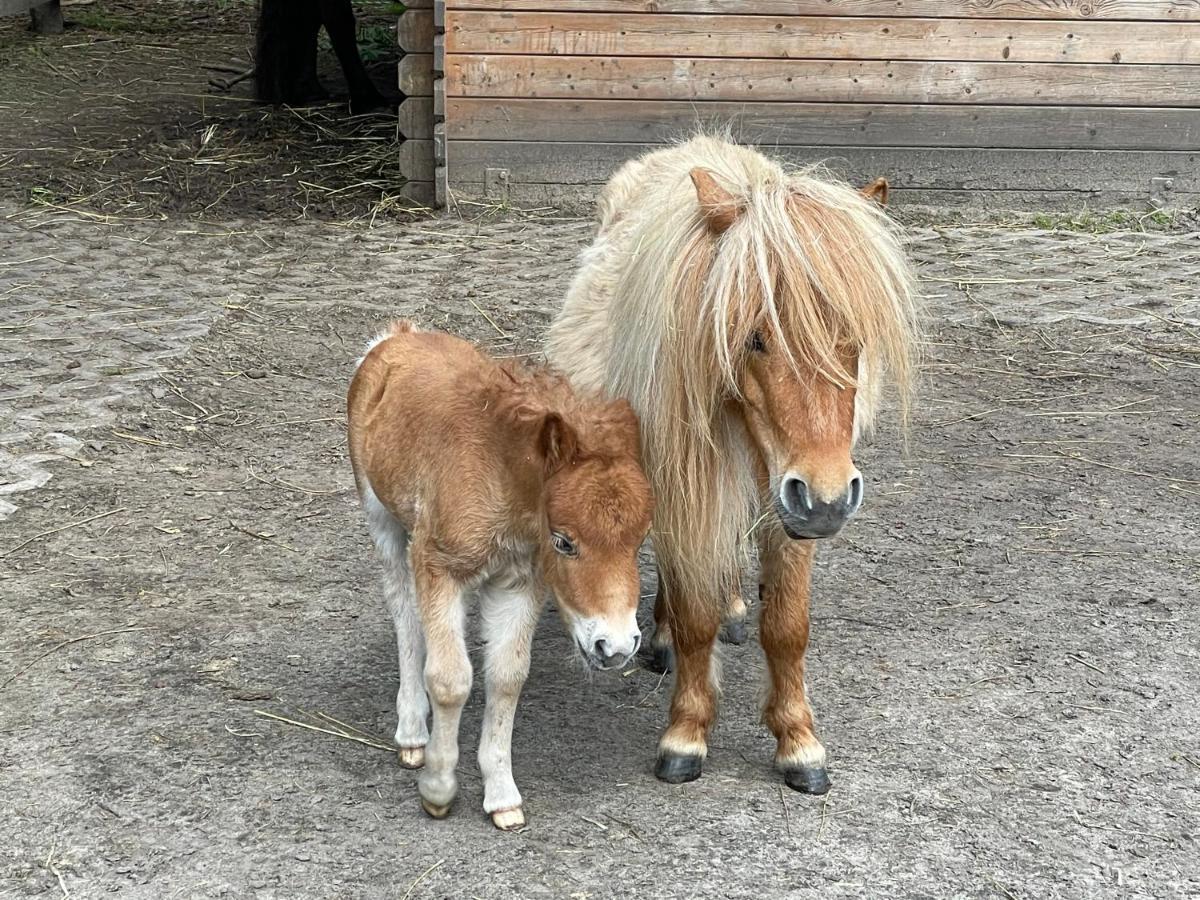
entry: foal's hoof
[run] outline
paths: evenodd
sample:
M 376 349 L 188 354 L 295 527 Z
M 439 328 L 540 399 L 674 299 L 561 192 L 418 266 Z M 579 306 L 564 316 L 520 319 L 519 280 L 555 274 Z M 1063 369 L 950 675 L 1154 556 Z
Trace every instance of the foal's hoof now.
M 729 620 L 723 624 L 720 634 L 720 640 L 724 643 L 736 645 L 741 645 L 745 643 L 747 639 L 747 625 L 744 617 L 739 619 Z
M 658 758 L 655 770 L 655 774 L 658 779 L 671 784 L 680 784 L 696 780 L 701 776 L 703 759 L 697 755 L 666 754 Z
M 816 795 L 822 795 L 828 792 L 832 787 L 825 768 L 821 766 L 787 768 L 784 772 L 785 783 L 792 789 L 799 792 Z
M 644 654 L 643 659 L 646 668 L 657 673 L 664 674 L 672 671 L 674 663 L 672 646 L 668 645 L 659 645 L 651 643 L 648 652 Z
M 445 819 L 450 812 L 452 804 L 438 805 L 432 803 L 421 797 L 421 806 L 428 815 L 435 819 Z
M 491 819 L 495 827 L 503 831 L 512 831 L 525 827 L 526 821 L 521 807 L 504 810 L 499 810 L 491 813 Z
M 398 748 L 398 755 L 399 764 L 404 768 L 409 769 L 418 769 L 423 767 L 425 759 L 425 751 L 424 747 L 414 747 L 412 748 Z

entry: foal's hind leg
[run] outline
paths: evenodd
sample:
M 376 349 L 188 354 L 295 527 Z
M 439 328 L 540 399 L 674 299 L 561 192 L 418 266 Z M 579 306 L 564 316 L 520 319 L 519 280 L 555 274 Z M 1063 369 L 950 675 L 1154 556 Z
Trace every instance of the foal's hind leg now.
M 760 620 L 761 639 L 770 671 L 770 686 L 763 719 L 777 738 L 776 767 L 782 772 L 789 787 L 805 793 L 822 794 L 829 790 L 830 784 L 825 768 L 825 750 L 815 736 L 813 717 L 806 693 L 804 656 L 808 645 L 810 580 L 814 548 L 812 542 L 785 541 L 776 536 L 763 555 L 763 596 Z
M 409 537 L 404 528 L 380 502 L 369 485 L 363 483 L 362 498 L 368 527 L 384 567 L 384 602 L 392 617 L 397 644 L 400 682 L 396 702 L 398 723 L 395 738 L 400 764 L 407 768 L 419 768 L 424 762 L 424 750 L 429 738 L 427 724 L 429 704 L 424 685 L 425 642 L 418 611 L 414 581 L 408 553 Z
M 706 738 L 716 714 L 716 676 L 713 650 L 720 624 L 720 604 L 711 598 L 684 595 L 667 577 L 664 582 L 665 604 L 673 638 L 676 675 L 668 728 L 660 740 L 655 774 L 659 779 L 672 783 L 691 781 L 699 777 L 707 750 Z
M 393 620 L 397 643 L 400 683 L 396 699 L 397 725 L 395 736 L 400 764 L 406 768 L 420 768 L 424 763 L 425 747 L 429 739 L 427 723 L 430 707 L 424 684 L 425 641 L 419 616 L 411 571 L 405 558 L 403 564 L 389 566 L 385 576 L 385 601 Z

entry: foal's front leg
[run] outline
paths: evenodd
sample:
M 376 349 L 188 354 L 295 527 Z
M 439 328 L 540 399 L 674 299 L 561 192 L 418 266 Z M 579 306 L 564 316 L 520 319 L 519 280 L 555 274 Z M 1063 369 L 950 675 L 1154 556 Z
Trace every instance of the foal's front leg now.
M 815 736 L 813 716 L 806 694 L 805 657 L 809 633 L 809 601 L 814 542 L 786 540 L 777 534 L 764 542 L 762 558 L 762 601 L 760 613 L 760 632 L 770 674 L 770 687 L 763 718 L 777 738 L 776 767 L 782 772 L 789 787 L 805 793 L 824 794 L 831 786 L 825 768 L 825 750 Z
M 425 765 L 417 781 L 423 809 L 436 819 L 446 816 L 457 793 L 458 733 L 462 709 L 468 697 L 472 680 L 472 670 L 464 638 L 465 611 L 462 587 L 449 575 L 427 559 L 414 543 L 412 561 L 426 646 L 424 674 L 426 691 L 432 705 L 432 729 L 425 756 Z
M 542 603 L 540 595 L 531 579 L 523 576 L 490 583 L 481 594 L 482 631 L 485 642 L 484 656 L 486 699 L 478 757 L 484 780 L 484 811 L 490 815 L 495 826 L 503 830 L 520 829 L 525 823 L 521 796 L 512 775 L 511 741 L 514 718 L 519 696 L 529 671 L 532 640 Z

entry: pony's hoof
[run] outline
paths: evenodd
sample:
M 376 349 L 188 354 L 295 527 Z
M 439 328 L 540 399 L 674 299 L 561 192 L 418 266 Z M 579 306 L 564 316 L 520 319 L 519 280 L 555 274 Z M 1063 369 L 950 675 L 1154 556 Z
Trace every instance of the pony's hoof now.
M 413 747 L 411 748 L 398 748 L 398 755 L 399 764 L 404 768 L 409 769 L 418 769 L 424 767 L 425 755 L 425 751 L 424 747 Z
M 701 776 L 703 759 L 699 756 L 669 754 L 658 757 L 655 774 L 658 779 L 671 784 L 680 784 L 696 780 Z
M 658 645 L 651 643 L 648 653 L 644 653 L 643 660 L 645 667 L 659 674 L 665 674 L 673 671 L 673 648 L 669 645 Z
M 490 814 L 492 822 L 497 829 L 504 831 L 513 831 L 524 827 L 526 823 L 522 808 L 516 807 L 511 809 L 494 811 Z
M 431 817 L 435 819 L 445 819 L 450 812 L 452 804 L 438 805 L 432 803 L 421 797 L 421 805 L 425 812 Z
M 784 773 L 785 783 L 792 789 L 799 792 L 816 795 L 822 795 L 828 792 L 832 786 L 824 766 L 814 766 L 812 767 L 795 767 L 786 769 Z
M 744 617 L 739 619 L 726 621 L 723 626 L 720 633 L 720 638 L 723 643 L 737 645 L 741 645 L 745 643 L 747 639 L 747 625 Z

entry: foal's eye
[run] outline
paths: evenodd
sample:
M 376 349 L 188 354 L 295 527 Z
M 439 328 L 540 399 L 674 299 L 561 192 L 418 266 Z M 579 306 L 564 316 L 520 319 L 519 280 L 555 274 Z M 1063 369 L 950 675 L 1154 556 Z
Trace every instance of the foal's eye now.
M 552 532 L 552 542 L 555 550 L 560 554 L 570 558 L 578 557 L 578 549 L 576 544 L 568 537 L 560 532 Z
M 750 336 L 747 341 L 747 349 L 752 352 L 757 353 L 765 353 L 765 344 L 761 332 L 756 330 Z

